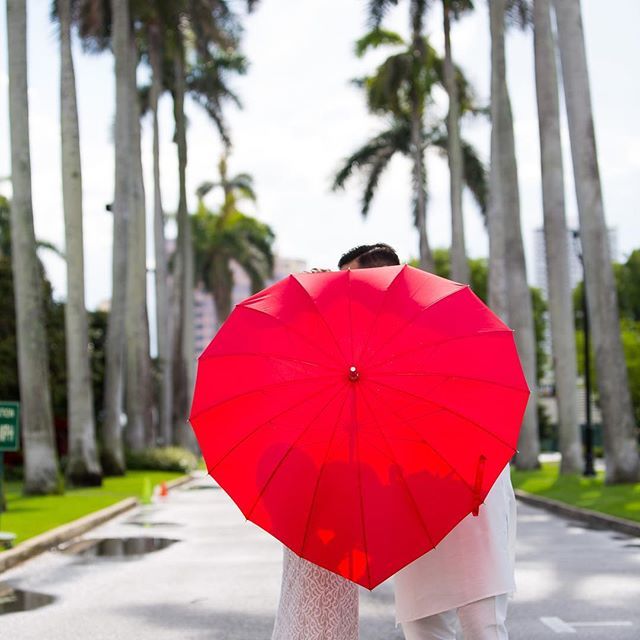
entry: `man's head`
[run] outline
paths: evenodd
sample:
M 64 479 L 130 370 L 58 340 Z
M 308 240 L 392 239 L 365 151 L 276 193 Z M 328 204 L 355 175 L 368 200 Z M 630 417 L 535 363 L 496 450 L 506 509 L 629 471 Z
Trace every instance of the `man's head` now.
M 338 264 L 339 270 L 399 265 L 400 261 L 394 249 L 388 245 L 383 243 L 377 243 L 372 245 L 361 245 L 352 249 L 344 254 L 339 260 Z

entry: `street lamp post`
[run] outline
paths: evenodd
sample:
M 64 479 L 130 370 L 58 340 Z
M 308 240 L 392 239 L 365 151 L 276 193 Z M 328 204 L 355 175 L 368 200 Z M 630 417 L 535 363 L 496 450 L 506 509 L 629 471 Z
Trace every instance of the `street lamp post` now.
M 587 304 L 586 275 L 580 238 L 578 230 L 573 230 L 572 232 L 576 254 L 581 264 L 583 276 L 581 301 L 583 321 L 584 337 L 584 344 L 583 349 L 584 355 L 585 377 L 585 428 L 584 433 L 585 463 L 583 475 L 587 477 L 592 477 L 596 475 L 594 464 L 593 445 L 593 435 L 594 431 L 591 416 L 591 392 L 590 359 L 590 328 Z

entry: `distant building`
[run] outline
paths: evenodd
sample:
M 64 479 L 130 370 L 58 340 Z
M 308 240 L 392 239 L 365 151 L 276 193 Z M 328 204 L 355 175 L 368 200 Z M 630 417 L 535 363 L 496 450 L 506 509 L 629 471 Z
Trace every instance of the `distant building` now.
M 544 232 L 543 228 L 539 228 L 534 231 L 534 282 L 535 286 L 541 289 L 545 298 L 548 299 L 548 287 L 545 244 L 544 239 Z M 570 284 L 572 291 L 583 278 L 582 266 L 578 256 L 576 242 L 573 229 L 567 229 L 567 238 L 569 249 Z M 617 236 L 617 229 L 611 228 L 608 230 L 611 258 L 613 262 L 618 262 L 619 258 Z
M 198 286 L 194 291 L 194 338 L 196 355 L 199 355 L 215 335 L 219 325 L 212 295 L 205 290 L 203 286 Z M 274 266 L 274 276 L 267 282 L 267 286 L 274 283 L 292 273 L 302 272 L 308 268 L 304 260 L 276 256 Z M 251 295 L 250 279 L 237 263 L 231 261 L 231 267 L 233 275 L 234 285 L 232 292 L 232 305 L 234 306 Z

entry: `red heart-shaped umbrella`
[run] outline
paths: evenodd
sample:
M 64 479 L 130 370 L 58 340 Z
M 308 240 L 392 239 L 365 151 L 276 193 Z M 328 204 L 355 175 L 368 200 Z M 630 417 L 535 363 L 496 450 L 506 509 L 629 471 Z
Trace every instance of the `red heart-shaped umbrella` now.
M 302 557 L 371 589 L 434 546 L 462 519 L 477 508 L 513 454 L 529 393 L 511 330 L 474 295 L 469 287 L 405 266 L 292 275 L 239 304 L 200 357 L 190 419 L 210 473 L 249 518 Z

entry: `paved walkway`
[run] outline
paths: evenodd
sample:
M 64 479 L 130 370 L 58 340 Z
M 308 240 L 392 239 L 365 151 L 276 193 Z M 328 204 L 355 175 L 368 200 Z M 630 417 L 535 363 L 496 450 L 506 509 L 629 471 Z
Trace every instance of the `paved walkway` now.
M 114 560 L 103 558 L 84 560 L 51 551 L 0 576 L 0 581 L 15 587 L 55 595 L 55 603 L 36 610 L 0 616 L 0 640 L 269 640 L 279 589 L 281 553 L 280 544 L 244 518 L 220 489 L 175 489 L 166 500 L 137 515 L 131 512 L 91 532 L 94 537 L 154 535 L 181 540 L 176 544 L 138 559 Z M 511 605 L 509 626 L 512 640 L 554 639 L 561 633 L 591 640 L 640 640 L 640 541 L 607 532 L 589 530 L 522 504 L 519 510 L 518 578 L 519 592 Z M 388 582 L 372 592 L 361 591 L 361 640 L 401 640 L 402 635 L 393 623 L 393 593 Z M 128 523 L 141 517 L 167 524 L 145 529 Z M 197 482 L 212 487 L 208 478 Z

